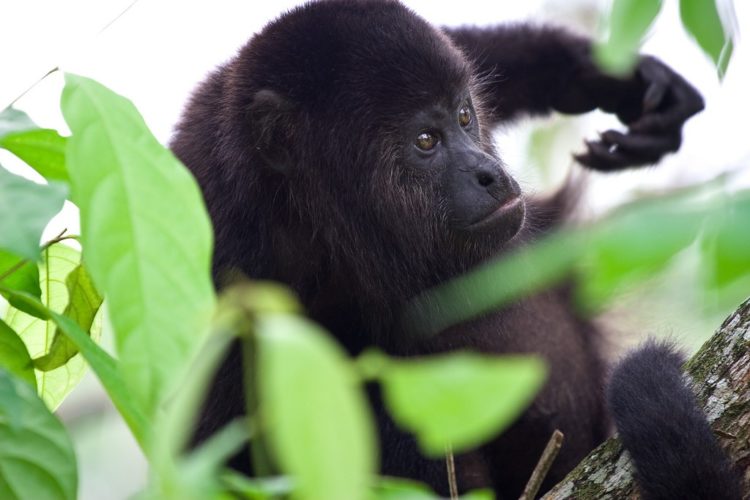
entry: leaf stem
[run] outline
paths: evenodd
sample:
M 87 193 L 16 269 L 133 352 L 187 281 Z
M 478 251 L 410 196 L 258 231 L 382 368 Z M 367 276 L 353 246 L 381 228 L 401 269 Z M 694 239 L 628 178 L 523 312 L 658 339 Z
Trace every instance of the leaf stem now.
M 447 476 L 448 478 L 450 496 L 451 500 L 458 500 L 459 496 L 457 482 L 455 463 L 454 455 L 452 449 L 451 445 L 446 445 L 445 451 L 446 465 Z

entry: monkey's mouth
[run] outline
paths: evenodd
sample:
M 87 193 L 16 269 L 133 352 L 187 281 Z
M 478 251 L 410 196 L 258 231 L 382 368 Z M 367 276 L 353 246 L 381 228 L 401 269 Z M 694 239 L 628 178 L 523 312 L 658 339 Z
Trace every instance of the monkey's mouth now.
M 525 213 L 525 205 L 522 196 L 518 195 L 514 195 L 494 209 L 493 211 L 465 227 L 466 230 L 472 232 L 488 232 L 503 228 L 508 228 L 511 226 L 516 226 L 516 232 L 522 223 Z

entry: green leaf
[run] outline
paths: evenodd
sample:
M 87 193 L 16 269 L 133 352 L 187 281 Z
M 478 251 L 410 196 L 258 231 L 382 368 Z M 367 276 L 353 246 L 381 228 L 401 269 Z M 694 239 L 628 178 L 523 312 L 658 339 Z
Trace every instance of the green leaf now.
M 130 428 L 134 436 L 145 451 L 149 435 L 150 428 L 142 410 L 133 399 L 131 395 L 126 388 L 119 364 L 107 353 L 92 340 L 87 332 L 83 332 L 74 321 L 45 307 L 38 299 L 24 292 L 14 291 L 0 285 L 0 292 L 10 295 L 13 299 L 25 301 L 28 307 L 34 308 L 40 316 L 49 318 L 56 323 L 67 336 L 74 342 L 82 356 L 96 374 L 114 405 Z
M 151 415 L 175 382 L 175 375 L 191 357 L 206 331 L 215 300 L 210 274 L 212 241 L 210 222 L 195 180 L 170 151 L 158 143 L 131 102 L 90 79 L 68 74 L 61 104 L 64 116 L 73 134 L 68 140 L 66 159 L 74 200 L 81 212 L 82 246 L 87 250 L 87 267 L 97 287 L 107 299 L 110 318 L 116 335 L 116 346 L 128 387 Z
M 25 112 L 16 109 L 12 107 L 8 107 L 0 112 L 0 138 L 12 133 L 39 128 L 36 125 Z
M 721 288 L 732 284 L 750 274 L 750 225 L 750 190 L 735 195 L 729 199 L 722 200 L 721 206 L 710 220 L 702 241 L 702 251 L 706 258 L 703 267 L 707 277 L 709 288 Z
M 719 14 L 715 0 L 680 0 L 680 14 L 683 25 L 696 41 L 701 48 L 713 61 L 716 66 L 720 79 L 724 78 L 733 50 L 733 40 L 731 34 L 726 30 Z
M 12 290 L 21 291 L 37 298 L 41 297 L 41 291 L 39 283 L 39 271 L 36 263 L 27 259 L 23 259 L 0 249 L 0 284 Z M 26 308 L 24 301 L 18 301 L 0 291 L 0 295 L 2 295 L 15 307 L 33 315 L 36 313 L 33 308 Z
M 618 291 L 625 286 L 652 276 L 666 266 L 675 255 L 693 242 L 700 231 L 704 219 L 703 208 L 689 200 L 674 199 L 635 205 L 599 223 L 594 231 L 581 269 L 585 276 L 580 282 L 580 297 L 587 308 L 598 309 Z
M 173 496 L 182 500 L 192 499 L 201 500 L 208 498 L 218 498 L 223 490 L 223 486 L 220 475 L 223 464 L 247 444 L 248 434 L 248 426 L 243 418 L 230 423 L 213 435 L 179 463 L 179 484 L 173 486 L 172 491 L 177 491 L 180 495 Z M 163 498 L 162 494 L 157 498 Z
M 103 300 L 95 288 L 83 265 L 81 263 L 70 272 L 65 280 L 68 296 L 68 303 L 63 314 L 75 321 L 82 330 L 87 332 L 92 331 L 93 338 L 98 338 L 101 331 L 101 322 L 94 327 L 94 322 Z M 63 366 L 78 353 L 76 346 L 57 328 L 54 333 L 52 342 L 46 354 L 34 360 L 34 367 L 39 370 L 47 372 Z
M 65 164 L 65 158 L 66 138 L 62 137 L 57 131 L 50 129 L 36 129 L 13 133 L 0 138 L 0 147 L 7 149 L 26 163 L 48 180 L 68 181 L 68 176 Z
M 607 22 L 609 29 L 609 35 L 606 42 L 595 45 L 594 54 L 597 61 L 604 69 L 616 74 L 622 74 L 628 72 L 636 61 L 637 51 L 644 36 L 660 11 L 662 4 L 662 0 L 614 0 Z
M 17 379 L 4 370 L 0 368 L 0 499 L 76 499 L 77 491 L 77 466 L 72 444 L 63 425 L 53 416 L 28 383 Z
M 381 477 L 373 489 L 374 497 L 378 500 L 437 500 L 437 496 L 430 488 L 423 484 L 418 482 L 406 479 L 393 477 Z
M 380 477 L 375 487 L 373 488 L 374 498 L 378 500 L 438 500 L 442 498 L 438 496 L 425 485 L 411 480 L 401 478 L 389 477 Z M 479 490 L 467 493 L 459 497 L 460 500 L 494 500 L 495 496 L 491 491 L 485 490 Z
M 41 300 L 47 310 L 64 311 L 70 299 L 65 281 L 67 276 L 77 268 L 81 257 L 78 251 L 61 243 L 50 246 L 43 253 L 43 259 L 40 266 L 42 295 Z M 70 359 L 68 363 L 54 370 L 43 372 L 37 370 L 37 385 L 40 395 L 50 409 L 54 410 L 75 387 L 85 374 L 86 362 L 79 356 Z M 43 319 L 28 315 L 15 308 L 10 308 L 6 315 L 7 324 L 15 330 L 24 341 L 32 358 L 39 358 L 48 353 L 55 337 L 56 325 L 46 314 Z M 98 338 L 101 331 L 101 324 L 92 330 L 93 338 Z
M 436 334 L 451 326 L 481 314 L 493 311 L 512 300 L 528 295 L 568 276 L 584 252 L 587 239 L 585 232 L 569 230 L 549 235 L 534 244 L 512 252 L 478 267 L 471 271 L 425 292 L 411 301 L 404 315 L 404 321 L 409 331 L 425 336 Z
M 288 477 L 284 476 L 256 478 L 249 478 L 236 472 L 231 470 L 226 470 L 222 476 L 222 481 L 232 493 L 236 494 L 238 498 L 249 500 L 277 500 L 281 498 L 287 498 L 293 490 L 293 483 Z
M 67 186 L 60 183 L 52 182 L 47 185 L 37 184 L 22 177 L 15 175 L 0 167 L 0 232 L 0 248 L 30 260 L 38 260 L 42 232 L 52 217 L 60 211 L 68 193 Z
M 17 333 L 1 320 L 0 322 L 0 366 L 20 379 L 26 381 L 36 390 L 36 379 L 31 358 L 25 345 Z
M 541 387 L 546 371 L 543 362 L 533 357 L 509 356 L 482 356 L 467 352 L 408 361 L 390 360 L 380 374 L 384 400 L 397 424 L 415 434 L 423 452 L 432 457 L 443 456 L 448 445 L 458 452 L 473 448 L 505 429 L 523 412 Z
M 266 434 L 271 451 L 284 472 L 292 476 L 296 489 L 293 497 L 312 500 L 337 498 L 354 500 L 365 498 L 367 487 L 371 482 L 375 468 L 375 445 L 373 435 L 373 424 L 364 395 L 352 367 L 344 353 L 319 327 L 300 317 L 281 314 L 268 314 L 260 317 L 257 322 L 258 356 L 258 393 L 261 411 L 259 426 Z

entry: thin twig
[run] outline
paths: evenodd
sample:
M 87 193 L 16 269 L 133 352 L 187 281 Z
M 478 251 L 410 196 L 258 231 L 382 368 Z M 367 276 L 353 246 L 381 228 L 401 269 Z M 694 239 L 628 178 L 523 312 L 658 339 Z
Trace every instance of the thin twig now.
M 1 109 L 15 105 L 18 101 L 45 79 L 52 74 L 60 70 L 57 66 L 47 72 L 41 77 L 10 102 L 7 106 L 3 106 Z M 129 4 L 95 34 L 97 37 L 107 30 L 118 21 L 135 5 L 140 1 L 138 0 L 134 0 Z
M 19 270 L 26 264 L 30 261 L 25 258 L 19 259 L 19 261 L 9 268 L 1 273 L 0 274 L 0 282 L 7 278 Z M 76 239 L 79 237 L 72 235 L 65 235 L 67 228 L 53 238 L 42 245 L 41 250 L 44 251 L 52 245 L 68 239 Z
M 548 442 L 523 492 L 518 500 L 531 500 L 535 498 L 551 466 L 558 454 L 563 442 L 564 436 L 559 430 L 555 430 Z
M 3 107 L 10 107 L 14 105 L 29 92 L 41 82 L 49 76 L 55 72 L 59 71 L 59 67 L 55 67 L 48 71 L 31 85 L 25 89 L 22 93 L 12 100 L 8 105 Z
M 451 500 L 458 500 L 459 496 L 456 475 L 455 462 L 453 453 L 451 445 L 446 445 L 445 451 L 446 463 L 447 475 L 448 479 L 450 496 Z

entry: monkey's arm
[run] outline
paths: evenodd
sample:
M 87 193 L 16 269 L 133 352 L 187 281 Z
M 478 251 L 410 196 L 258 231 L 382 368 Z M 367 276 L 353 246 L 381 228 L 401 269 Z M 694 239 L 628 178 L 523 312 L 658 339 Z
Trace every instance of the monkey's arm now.
M 593 62 L 590 41 L 557 28 L 513 25 L 490 28 L 444 28 L 445 32 L 473 62 L 483 84 L 483 96 L 490 111 L 492 123 L 508 120 L 522 114 L 540 115 L 554 111 L 576 114 L 584 113 L 598 108 L 616 115 L 629 128 L 625 134 L 612 130 L 603 133 L 600 141 L 587 142 L 587 152 L 576 157 L 580 163 L 597 170 L 614 170 L 631 166 L 652 164 L 660 160 L 663 155 L 680 147 L 682 127 L 686 120 L 703 109 L 703 98 L 690 84 L 658 59 L 646 56 L 640 58 L 631 76 L 618 78 L 604 74 Z

